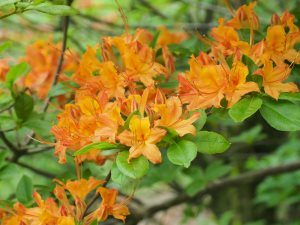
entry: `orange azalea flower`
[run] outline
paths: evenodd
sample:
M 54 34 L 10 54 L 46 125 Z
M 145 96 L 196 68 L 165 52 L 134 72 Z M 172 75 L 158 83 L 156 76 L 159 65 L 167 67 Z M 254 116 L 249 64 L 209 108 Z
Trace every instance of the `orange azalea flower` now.
M 64 186 L 65 189 L 69 191 L 74 198 L 75 199 L 80 199 L 81 201 L 85 201 L 84 200 L 88 194 L 98 186 L 101 184 L 102 184 L 106 181 L 98 180 L 97 180 L 92 177 L 90 177 L 89 180 L 83 179 L 72 181 L 67 181 L 65 185 Z
M 134 88 L 135 84 L 134 82 L 140 81 L 146 86 L 154 86 L 154 78 L 161 74 L 167 75 L 167 69 L 162 65 L 156 62 L 155 57 L 155 51 L 146 44 L 145 43 L 145 37 L 141 38 L 141 36 L 138 32 L 135 37 L 126 33 L 122 36 L 111 38 L 110 37 L 104 38 L 103 43 L 104 48 L 103 51 L 105 55 L 106 60 L 112 60 L 118 65 L 116 58 L 112 52 L 112 47 L 115 46 L 121 54 L 122 64 L 119 63 L 119 70 L 123 72 L 120 74 L 124 77 L 126 86 L 130 86 Z M 140 42 L 139 40 L 140 39 L 144 42 Z
M 114 218 L 119 219 L 125 222 L 126 216 L 130 214 L 128 207 L 125 204 L 121 203 L 116 203 L 116 199 L 118 194 L 118 191 L 114 189 L 110 190 L 106 188 L 102 187 L 101 187 L 96 191 L 101 195 L 102 201 L 100 207 L 95 211 L 93 216 L 95 216 L 96 217 L 98 221 L 102 221 L 106 220 L 109 215 L 112 215 Z
M 252 59 L 255 64 L 259 66 L 263 65 L 263 64 L 267 59 L 268 61 L 268 57 L 265 53 L 264 55 L 265 45 L 265 41 L 263 40 L 251 46 L 251 51 L 249 57 L 250 58 Z
M 105 90 L 109 97 L 114 97 L 123 96 L 124 92 L 124 84 L 123 79 L 118 73 L 113 62 L 110 61 L 102 62 L 99 61 L 96 56 L 96 49 L 88 47 L 86 53 L 82 57 L 79 67 L 77 71 L 72 78 L 76 82 L 82 87 L 77 91 L 78 95 L 85 95 L 96 94 L 100 90 L 104 91 Z
M 140 42 L 144 44 L 150 44 L 150 43 L 153 39 L 153 35 L 151 34 L 152 33 L 146 30 L 141 28 L 137 28 L 134 35 L 133 34 L 133 39 L 136 41 Z
M 282 63 L 286 60 L 290 61 L 290 62 L 299 64 L 300 62 L 300 53 L 294 49 L 295 45 L 300 42 L 300 32 L 299 30 L 295 31 L 294 32 L 290 30 L 289 33 L 286 33 L 283 25 L 275 25 L 268 28 L 265 43 L 266 43 L 265 54 L 271 59 L 278 65 Z
M 248 67 L 239 61 L 235 62 L 230 69 L 226 62 L 221 62 L 220 64 L 216 64 L 206 53 L 201 53 L 197 58 L 193 57 L 190 61 L 190 71 L 179 76 L 179 84 L 180 97 L 183 102 L 189 104 L 187 108 L 190 110 L 197 109 L 205 109 L 213 106 L 216 107 L 221 107 L 220 102 L 225 96 L 228 101 L 228 107 L 230 107 L 238 101 L 244 94 L 254 91 L 259 91 L 258 85 L 254 82 L 246 82 L 246 78 L 248 74 Z
M 29 222 L 27 218 L 26 217 L 26 207 L 19 203 L 15 203 L 12 211 L 8 211 L 7 214 L 4 214 L 3 217 L 1 222 L 2 222 L 1 225 L 29 225 Z
M 26 212 L 26 216 L 30 222 L 29 224 L 57 224 L 58 219 L 61 215 L 60 214 L 60 210 L 54 199 L 50 198 L 48 198 L 44 201 L 41 197 L 36 191 L 33 196 L 35 201 L 37 205 L 37 207 L 27 209 Z
M 141 44 L 137 42 L 131 48 L 127 50 L 123 56 L 123 61 L 126 69 L 124 75 L 128 81 L 140 81 L 146 86 L 153 86 L 155 81 L 152 79 L 161 74 L 167 75 L 167 71 L 165 67 L 155 61 L 155 53 L 152 49 L 145 45 Z
M 257 2 L 252 2 L 248 5 L 243 5 L 239 8 L 235 14 L 234 18 L 233 18 L 226 23 L 229 26 L 231 26 L 235 28 L 236 29 L 249 28 L 254 30 L 258 30 L 259 28 L 259 21 L 258 17 L 254 11 L 253 8 L 255 7 L 256 3 Z
M 260 69 L 254 72 L 255 74 L 260 75 L 263 77 L 263 83 L 264 91 L 269 95 L 275 99 L 278 99 L 281 92 L 298 92 L 299 90 L 296 84 L 292 83 L 293 82 L 283 83 L 284 82 L 290 74 L 291 70 L 288 65 L 284 64 L 281 64 L 274 67 L 272 61 L 267 61 L 262 69 Z
M 130 146 L 128 162 L 133 158 L 136 158 L 143 155 L 154 164 L 160 163 L 162 159 L 160 151 L 155 144 L 159 142 L 163 137 L 166 133 L 166 131 L 162 129 L 158 128 L 150 128 L 150 122 L 148 117 L 140 118 L 136 115 L 130 119 L 129 127 L 130 131 L 128 130 L 123 131 L 118 137 L 121 143 L 127 146 Z
M 299 28 L 294 24 L 295 18 L 295 16 L 287 11 L 285 11 L 280 18 L 276 13 L 272 15 L 271 20 L 271 25 L 282 25 L 289 28 L 290 32 L 295 32 L 299 31 Z
M 229 108 L 241 99 L 242 96 L 250 92 L 259 92 L 259 88 L 256 82 L 246 82 L 246 78 L 249 72 L 248 67 L 241 62 L 237 61 L 232 65 L 232 69 L 227 73 L 229 74 L 228 81 L 228 85 L 225 92 L 226 98 L 228 100 L 228 104 L 227 107 Z
M 249 55 L 250 51 L 250 47 L 248 43 L 240 40 L 239 36 L 237 32 L 233 27 L 226 25 L 224 25 L 224 19 L 220 17 L 219 22 L 219 26 L 211 29 L 211 35 L 215 40 L 216 41 L 212 43 L 212 52 L 214 56 L 218 58 L 221 54 L 224 57 L 231 55 L 234 55 L 239 61 L 241 58 L 243 53 L 244 54 Z
M 57 222 L 57 225 L 76 225 L 73 217 L 67 216 L 62 216 L 61 218 L 60 216 Z
M 23 60 L 27 62 L 31 67 L 30 73 L 25 76 L 23 81 L 25 86 L 36 92 L 38 97 L 42 99 L 46 97 L 52 85 L 53 80 L 56 74 L 57 67 L 58 61 L 60 54 L 60 44 L 52 44 L 47 42 L 43 40 L 40 40 L 27 47 L 26 54 Z M 71 72 L 76 70 L 77 66 L 76 59 L 76 55 L 66 55 L 64 61 L 63 68 L 63 72 Z
M 199 117 L 200 113 L 194 113 L 191 117 L 187 119 L 183 119 L 183 114 L 182 105 L 180 99 L 177 97 L 171 97 L 163 104 L 158 104 L 154 106 L 155 111 L 157 111 L 160 116 L 160 120 L 155 121 L 155 125 L 170 128 L 175 130 L 179 135 L 180 136 L 184 136 L 184 135 L 189 133 L 194 135 L 196 134 L 196 130 L 192 123 L 196 121 Z
M 131 115 L 130 114 L 138 110 L 139 110 L 140 114 L 143 116 L 146 109 L 148 112 L 147 106 L 148 108 L 149 100 L 149 93 L 150 89 L 148 88 L 147 88 L 143 91 L 142 95 L 136 94 L 132 94 L 130 95 L 126 98 L 122 98 L 118 99 L 119 101 L 119 106 L 120 104 L 122 114 L 126 115 L 127 117 Z
M 227 75 L 225 69 L 220 65 L 201 65 L 201 61 L 193 56 L 192 57 L 189 62 L 190 66 L 190 71 L 184 74 L 179 75 L 179 85 L 180 97 L 183 103 L 188 103 L 190 104 L 186 107 L 190 110 L 197 109 L 205 109 L 213 106 L 216 107 L 221 107 L 220 103 L 224 96 L 224 92 L 227 85 Z
M 92 177 L 90 177 L 89 180 L 83 179 L 81 179 L 73 181 L 67 181 L 66 184 L 63 183 L 57 180 L 56 180 L 61 186 L 57 185 L 54 191 L 54 193 L 58 200 L 61 202 L 63 210 L 64 211 L 66 215 L 71 215 L 76 216 L 77 220 L 80 220 L 83 216 L 84 213 L 86 209 L 86 205 L 85 200 L 86 196 L 98 186 L 104 183 L 104 181 L 100 180 L 96 180 Z M 71 195 L 75 201 L 75 205 L 76 209 L 74 211 L 74 207 L 70 204 L 65 191 L 66 189 Z
M 104 92 L 95 97 L 85 96 L 77 97 L 75 104 L 67 104 L 64 112 L 58 116 L 59 123 L 52 127 L 52 132 L 55 136 L 57 141 L 56 146 L 56 155 L 60 156 L 59 162 L 62 163 L 66 162 L 65 153 L 67 148 L 71 150 L 75 151 L 92 142 L 103 141 L 115 142 L 115 138 L 117 134 L 119 126 L 124 124 L 124 122 L 120 114 L 120 110 L 116 103 L 109 103 L 107 97 Z M 96 162 L 99 158 L 95 154 L 89 153 L 88 156 L 82 156 L 86 159 L 93 157 Z M 79 156 L 79 161 L 82 161 L 81 156 Z
M 252 45 L 254 40 L 254 30 L 258 30 L 259 28 L 259 21 L 258 17 L 254 11 L 253 8 L 255 7 L 256 3 L 257 2 L 253 2 L 248 5 L 244 5 L 239 8 L 236 13 L 234 17 L 226 23 L 228 26 L 232 26 L 233 28 L 238 29 L 249 28 L 250 30 L 250 45 Z

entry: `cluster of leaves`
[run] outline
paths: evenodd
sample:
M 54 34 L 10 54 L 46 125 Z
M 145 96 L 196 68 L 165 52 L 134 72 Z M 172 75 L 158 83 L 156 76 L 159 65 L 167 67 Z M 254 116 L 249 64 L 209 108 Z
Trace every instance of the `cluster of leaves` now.
M 214 114 L 222 107 L 234 121 L 239 123 L 252 116 L 259 110 L 264 119 L 274 128 L 281 131 L 300 131 L 300 107 L 293 102 L 300 100 L 298 86 L 291 82 L 285 83 L 291 76 L 294 64 L 299 64 L 299 53 L 294 47 L 299 41 L 299 29 L 294 23 L 295 17 L 287 11 L 280 17 L 274 14 L 264 36 L 260 30 L 259 20 L 254 10 L 254 2 L 239 8 L 229 21 L 219 19 L 219 25 L 211 30 L 211 39 L 195 34 L 208 47 L 197 56 L 192 55 L 189 62 L 190 66 L 189 71 L 181 72 L 176 71 L 176 60 L 187 60 L 180 57 L 180 43 L 189 38 L 185 33 L 168 31 L 165 27 L 159 27 L 155 35 L 144 29 L 137 29 L 133 35 L 127 30 L 123 35 L 103 38 L 100 46 L 89 47 L 79 60 L 77 54 L 65 55 L 62 71 L 57 71 L 60 45 L 40 41 L 28 47 L 27 54 L 17 66 L 9 67 L 7 59 L 2 61 L 1 69 L 2 91 L 4 102 L 0 102 L 4 111 L 13 107 L 13 114 L 17 127 L 28 126 L 32 129 L 37 129 L 32 120 L 36 115 L 34 111 L 34 102 L 44 100 L 41 104 L 42 111 L 47 108 L 50 98 L 55 97 L 58 104 L 65 108 L 57 117 L 58 121 L 51 130 L 56 139 L 56 143 L 47 143 L 55 146 L 55 154 L 59 159 L 59 163 L 63 164 L 67 162 L 67 153 L 71 153 L 77 171 L 89 161 L 95 162 L 99 166 L 111 160 L 111 175 L 114 182 L 121 185 L 134 184 L 148 173 L 152 164 L 163 163 L 155 167 L 175 172 L 179 165 L 188 169 L 198 153 L 207 154 L 224 153 L 229 147 L 231 143 L 218 133 L 203 130 L 208 112 Z M 3 225 L 44 223 L 73 225 L 78 223 L 87 225 L 97 221 L 105 221 L 110 214 L 118 219 L 124 220 L 129 213 L 126 203 L 116 204 L 117 190 L 104 188 L 105 181 L 95 180 L 91 177 L 87 180 L 78 172 L 76 181 L 69 181 L 65 184 L 59 181 L 53 192 L 58 203 L 52 197 L 43 201 L 36 191 L 33 196 L 38 207 L 26 207 L 20 203 L 14 204 L 13 209 L 6 205 L 0 212 Z M 192 196 L 199 192 L 207 183 L 228 173 L 232 168 L 215 161 L 205 171 L 191 167 L 191 180 L 187 181 L 186 190 L 187 194 Z M 4 1 L 3 5 L 8 6 L 8 15 L 33 10 L 64 15 L 74 12 L 69 6 L 55 6 L 37 1 Z M 86 196 L 102 184 L 95 192 L 101 195 L 102 203 L 88 215 L 90 205 L 85 200 Z M 29 187 L 27 193 L 33 191 L 24 177 L 24 187 Z M 59 74 L 61 79 L 56 85 L 56 78 Z M 4 50 L 7 44 L 3 44 L 0 48 Z M 39 60 L 31 60 L 36 56 Z M 65 193 L 66 189 L 70 196 Z

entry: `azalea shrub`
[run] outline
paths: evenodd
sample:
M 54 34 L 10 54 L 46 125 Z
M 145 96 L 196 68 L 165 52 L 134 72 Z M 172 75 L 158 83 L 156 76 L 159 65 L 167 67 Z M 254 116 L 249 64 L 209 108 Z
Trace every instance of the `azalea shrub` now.
M 257 189 L 256 204 L 276 208 L 279 203 L 272 204 L 270 194 L 277 188 L 278 193 L 288 188 L 275 183 L 271 175 L 285 174 L 287 180 L 298 180 L 300 174 L 292 171 L 300 169 L 299 150 L 279 150 L 264 158 L 253 156 L 233 162 L 238 148 L 248 148 L 267 139 L 266 133 L 271 136 L 273 147 L 293 149 L 299 147 L 300 113 L 299 72 L 300 54 L 298 46 L 300 40 L 299 19 L 288 10 L 272 14 L 268 23 L 255 12 L 260 3 L 252 2 L 242 5 L 236 9 L 226 0 L 223 5 L 231 16 L 218 19 L 205 35 L 197 30 L 175 30 L 162 25 L 149 29 L 142 26 L 134 27 L 130 22 L 130 16 L 118 1 L 113 2 L 114 9 L 121 21 L 121 33 L 110 35 L 101 35 L 98 42 L 68 47 L 69 38 L 76 41 L 76 34 L 71 28 L 76 16 L 96 20 L 93 16 L 84 13 L 84 8 L 93 8 L 93 1 L 62 2 L 3 0 L 0 17 L 4 21 L 19 15 L 49 13 L 51 18 L 59 18 L 61 38 L 51 36 L 28 43 L 23 54 L 16 58 L 9 57 L 12 41 L 1 43 L 0 77 L 1 81 L 0 104 L 1 109 L 0 130 L 1 145 L 0 164 L 1 189 L 5 190 L 1 196 L 0 219 L 2 225 L 85 225 L 106 224 L 110 221 L 137 224 L 144 219 L 154 218 L 157 212 L 186 202 L 182 223 L 203 212 L 208 200 L 203 197 L 211 193 L 214 199 L 229 199 L 218 196 L 218 188 L 260 181 L 270 175 Z M 139 190 L 166 185 L 179 195 L 173 198 L 139 211 Z M 216 224 L 242 224 L 262 217 L 250 215 L 240 218 L 228 210 Z M 299 210 L 298 183 L 287 183 L 290 192 L 282 194 L 288 205 L 296 203 Z M 155 6 L 146 1 L 145 5 L 157 15 L 163 17 Z M 268 224 L 268 218 L 263 218 L 254 224 Z M 19 177 L 16 182 L 7 179 L 11 176 Z M 106 26 L 113 26 L 113 22 L 106 20 Z M 21 167 L 28 171 L 20 176 Z M 277 199 L 275 190 L 273 197 Z

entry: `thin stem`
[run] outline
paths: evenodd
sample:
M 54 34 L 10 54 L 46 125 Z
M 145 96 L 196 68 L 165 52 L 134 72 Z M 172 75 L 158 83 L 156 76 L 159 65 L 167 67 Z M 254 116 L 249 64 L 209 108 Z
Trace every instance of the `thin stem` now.
M 14 163 L 16 164 L 23 167 L 28 169 L 37 174 L 43 176 L 47 178 L 52 179 L 56 176 L 55 175 L 41 170 L 33 167 L 29 165 L 25 164 L 21 162 L 18 161 Z

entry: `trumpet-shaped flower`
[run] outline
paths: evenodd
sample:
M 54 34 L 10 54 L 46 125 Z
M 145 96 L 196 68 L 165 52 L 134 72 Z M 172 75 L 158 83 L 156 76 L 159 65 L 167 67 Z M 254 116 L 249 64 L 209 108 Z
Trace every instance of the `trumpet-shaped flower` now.
M 247 42 L 243 41 L 241 41 L 239 36 L 236 30 L 232 27 L 224 24 L 224 19 L 223 18 L 219 19 L 219 26 L 211 29 L 211 35 L 214 39 L 216 41 L 212 43 L 212 52 L 215 57 L 218 58 L 221 56 L 224 57 L 228 56 L 233 55 L 239 60 L 240 60 L 243 54 L 249 55 L 250 51 L 250 46 Z
M 112 215 L 114 218 L 119 219 L 125 222 L 126 217 L 130 214 L 128 207 L 123 203 L 116 203 L 117 195 L 118 195 L 118 191 L 114 189 L 109 189 L 102 187 L 100 187 L 97 191 L 100 195 L 102 199 L 101 205 L 100 206 L 93 214 L 95 218 L 97 218 L 98 221 L 102 221 L 106 220 L 109 215 Z
M 224 96 L 224 92 L 227 85 L 227 81 L 226 72 L 222 66 L 213 64 L 209 65 L 201 65 L 201 62 L 197 58 L 193 57 L 189 60 L 190 67 L 190 71 L 186 73 L 179 76 L 179 83 L 180 97 L 183 103 L 187 103 L 190 104 L 186 107 L 190 110 L 197 109 L 205 109 L 213 106 L 216 107 L 221 107 L 220 103 Z
M 155 120 L 155 125 L 173 129 L 180 135 L 178 136 L 184 136 L 184 135 L 189 133 L 194 135 L 196 134 L 196 130 L 192 123 L 196 121 L 199 117 L 199 113 L 194 113 L 190 118 L 186 119 L 183 118 L 183 115 L 182 104 L 179 98 L 177 97 L 171 97 L 163 104 L 158 104 L 154 106 L 154 110 L 160 115 L 160 119 L 156 121 Z
M 265 54 L 278 65 L 283 63 L 286 60 L 290 61 L 290 62 L 299 64 L 300 62 L 300 55 L 299 51 L 295 50 L 294 47 L 296 44 L 300 42 L 300 31 L 298 30 L 294 32 L 290 31 L 289 33 L 286 33 L 283 25 L 276 25 L 269 27 L 267 30 L 267 34 L 265 42 Z
M 225 92 L 226 98 L 228 100 L 228 104 L 227 107 L 229 108 L 241 99 L 242 96 L 250 92 L 259 92 L 259 88 L 256 82 L 246 82 L 246 78 L 249 72 L 248 67 L 241 62 L 237 60 L 233 65 L 230 71 L 228 71 L 228 85 Z
M 126 130 L 121 133 L 118 137 L 121 143 L 127 146 L 130 146 L 129 152 L 129 156 L 128 160 L 129 162 L 132 158 L 136 158 L 143 155 L 154 164 L 159 163 L 162 161 L 161 154 L 159 149 L 156 145 L 163 137 L 166 133 L 166 131 L 162 129 L 158 128 L 150 128 L 150 122 L 148 117 L 141 118 L 136 115 L 131 118 L 129 125 L 130 130 Z
M 124 82 L 122 76 L 118 72 L 113 62 L 111 61 L 100 62 L 96 56 L 96 49 L 94 48 L 88 47 L 86 53 L 82 57 L 79 67 L 77 71 L 72 78 L 76 82 L 82 87 L 77 91 L 77 95 L 85 95 L 96 94 L 100 90 L 105 91 L 109 97 L 114 97 L 123 96 L 124 92 Z
M 275 99 L 278 99 L 281 92 L 295 92 L 299 91 L 297 85 L 291 82 L 285 83 L 282 82 L 287 79 L 287 78 L 290 74 L 291 70 L 288 65 L 284 64 L 276 65 L 274 68 L 272 61 L 267 61 L 262 69 L 255 71 L 255 74 L 260 75 L 263 77 L 263 83 L 264 91 L 269 95 Z
M 236 12 L 233 18 L 226 23 L 229 26 L 231 26 L 235 28 L 236 29 L 249 28 L 254 30 L 258 30 L 259 26 L 259 20 L 257 15 L 253 10 L 256 4 L 256 2 L 252 2 L 248 5 L 242 5 Z

